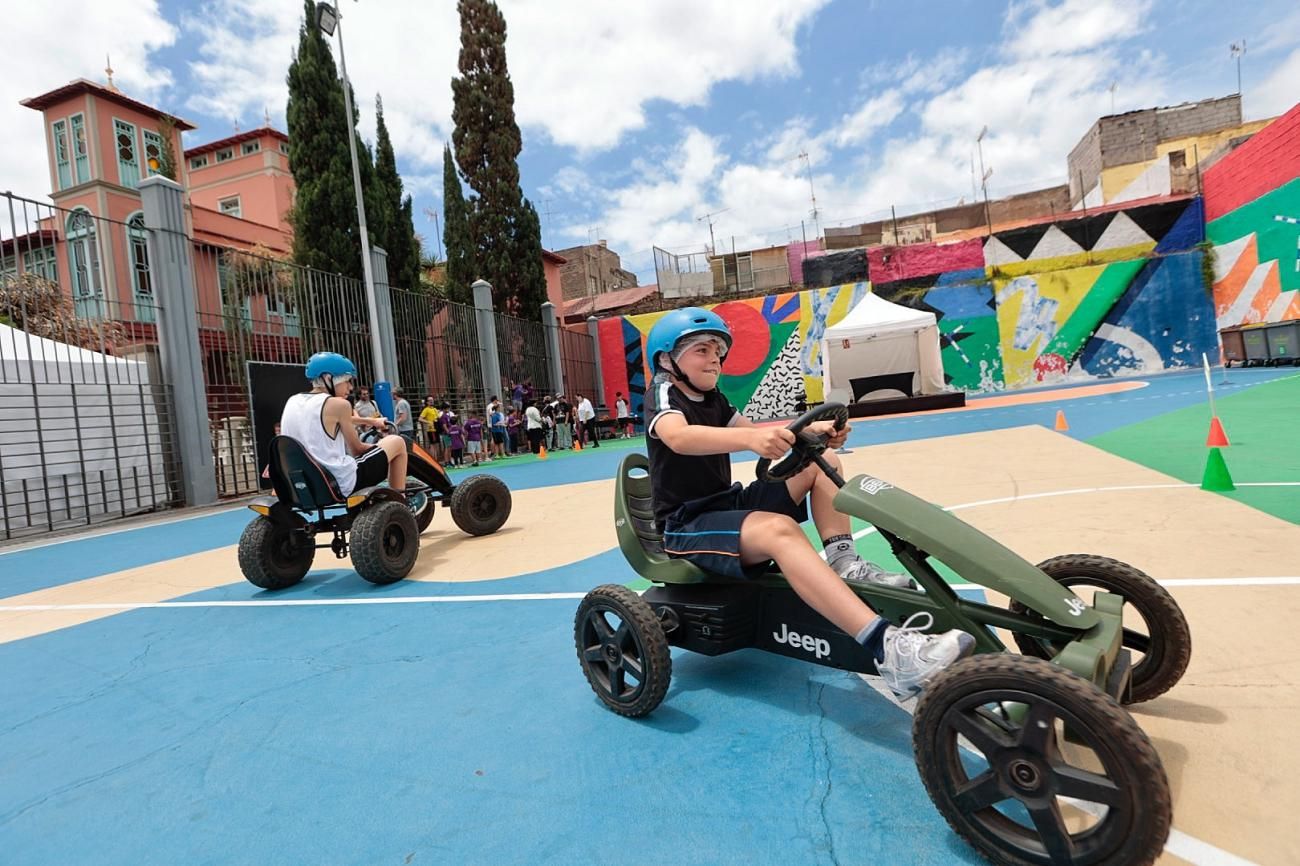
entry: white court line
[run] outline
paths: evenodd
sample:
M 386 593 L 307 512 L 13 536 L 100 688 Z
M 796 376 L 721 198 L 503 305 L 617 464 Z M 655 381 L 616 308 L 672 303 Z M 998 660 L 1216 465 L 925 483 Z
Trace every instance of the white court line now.
M 0 612 L 113 611 L 124 611 L 142 609 L 171 609 L 261 607 L 294 607 L 503 602 L 544 600 L 576 600 L 585 598 L 586 592 L 557 592 L 451 596 L 405 596 L 313 599 L 305 598 L 254 600 L 250 599 L 186 601 L 0 605 Z M 1300 576 L 1273 576 L 1269 577 L 1208 578 L 1171 579 L 1158 581 L 1162 586 L 1187 588 L 1241 586 L 1300 586 Z M 949 584 L 955 590 L 980 590 L 986 588 L 976 584 Z
M 1200 490 L 1199 484 L 1178 482 L 1158 484 L 1079 488 L 1018 495 L 977 501 L 942 507 L 943 511 L 956 511 L 978 507 L 1036 499 L 1107 492 L 1132 491 L 1167 489 Z M 1238 482 L 1235 487 L 1300 487 L 1300 481 L 1295 482 Z M 868 526 L 852 534 L 855 540 L 875 532 L 875 527 Z
M 164 525 L 188 521 L 239 510 L 246 508 L 245 504 L 233 505 L 213 508 L 205 507 L 202 513 L 163 517 L 153 520 L 148 519 L 142 515 L 142 519 L 131 525 L 95 531 L 79 532 L 51 541 L 24 542 L 6 546 L 0 553 L 0 557 L 16 553 L 78 541 L 128 532 Z

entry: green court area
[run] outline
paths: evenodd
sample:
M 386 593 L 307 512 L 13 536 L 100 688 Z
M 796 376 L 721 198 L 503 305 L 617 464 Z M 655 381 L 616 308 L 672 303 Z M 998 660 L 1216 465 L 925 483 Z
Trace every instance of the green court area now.
M 1240 392 L 1216 397 L 1216 408 L 1231 444 L 1222 452 L 1237 489 L 1221 494 L 1293 523 L 1300 524 L 1300 486 L 1245 486 L 1241 485 L 1300 482 L 1300 373 L 1253 386 Z M 1087 439 L 1088 444 L 1186 482 L 1200 483 L 1206 465 L 1210 410 L 1206 402 L 1133 423 Z

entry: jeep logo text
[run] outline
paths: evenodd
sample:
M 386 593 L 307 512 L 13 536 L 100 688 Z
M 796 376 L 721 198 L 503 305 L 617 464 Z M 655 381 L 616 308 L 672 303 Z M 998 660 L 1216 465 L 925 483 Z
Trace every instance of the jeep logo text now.
M 788 628 L 786 624 L 782 623 L 780 632 L 773 632 L 773 639 L 780 643 L 787 644 L 792 647 L 801 649 L 814 654 L 817 659 L 828 658 L 830 650 L 829 641 L 823 638 L 816 638 L 806 634 L 802 635 Z

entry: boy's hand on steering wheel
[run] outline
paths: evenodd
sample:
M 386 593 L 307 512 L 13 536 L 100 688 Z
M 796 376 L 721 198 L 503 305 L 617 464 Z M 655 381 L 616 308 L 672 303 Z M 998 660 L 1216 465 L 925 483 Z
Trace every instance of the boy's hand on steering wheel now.
M 749 446 L 750 450 L 762 457 L 772 460 L 778 459 L 786 454 L 795 440 L 794 434 L 784 427 L 755 427 L 750 429 L 751 442 Z
M 804 431 L 814 435 L 827 437 L 827 447 L 831 449 L 837 449 L 843 446 L 851 429 L 849 424 L 845 423 L 842 429 L 835 429 L 835 420 L 824 420 L 809 424 Z
M 381 430 L 385 429 L 389 422 L 386 418 L 381 416 L 376 418 L 367 419 L 372 427 L 377 430 Z

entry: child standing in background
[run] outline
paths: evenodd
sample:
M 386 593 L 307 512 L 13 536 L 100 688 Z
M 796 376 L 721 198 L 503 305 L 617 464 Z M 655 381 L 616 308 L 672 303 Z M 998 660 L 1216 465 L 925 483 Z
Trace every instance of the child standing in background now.
M 464 461 L 463 455 L 465 446 L 465 430 L 454 412 L 448 412 L 446 420 L 446 427 L 450 441 L 450 446 L 452 457 L 452 466 L 462 466 Z
M 483 422 L 475 415 L 471 414 L 464 425 L 467 450 L 470 461 L 474 466 L 478 466 L 487 457 L 483 452 Z

